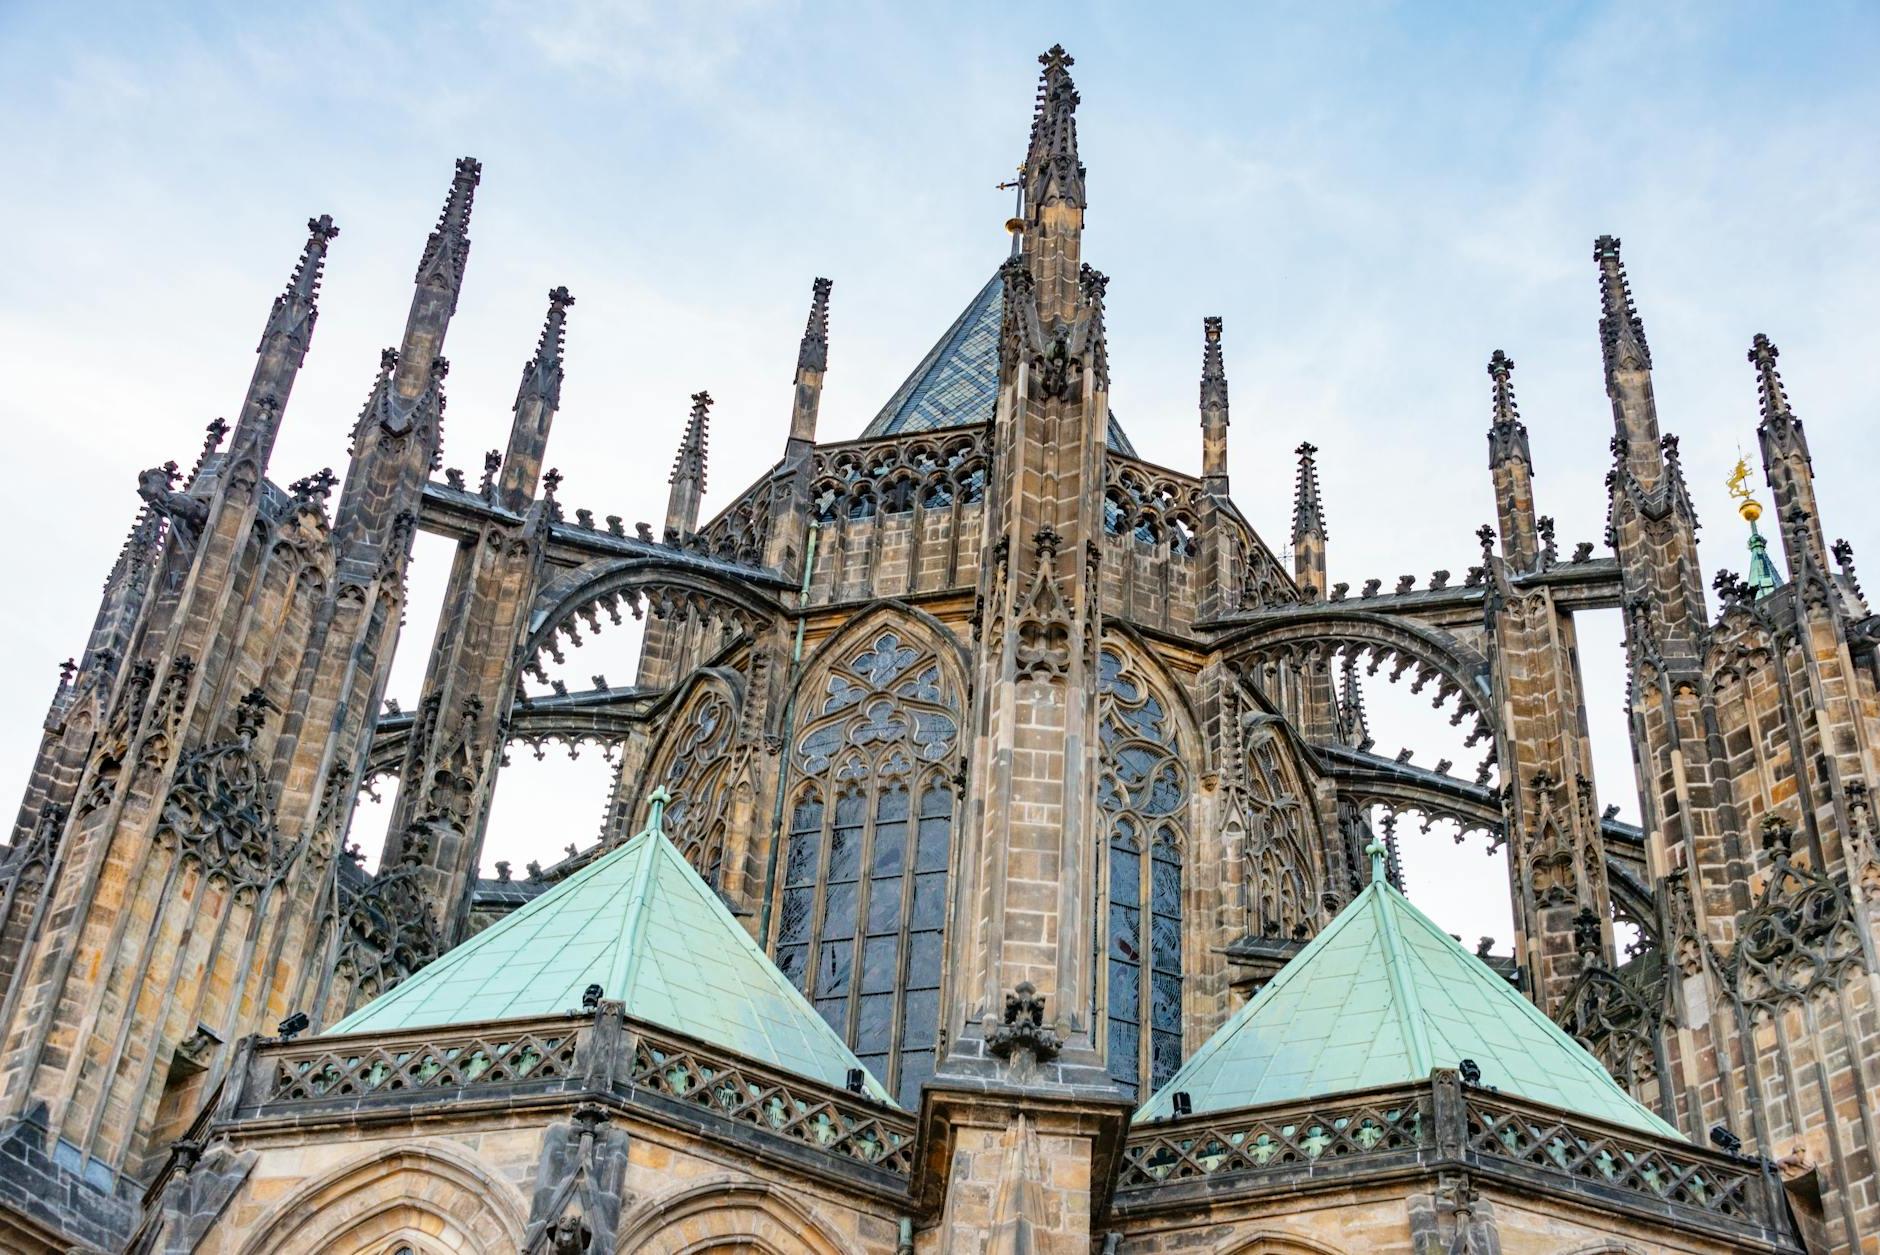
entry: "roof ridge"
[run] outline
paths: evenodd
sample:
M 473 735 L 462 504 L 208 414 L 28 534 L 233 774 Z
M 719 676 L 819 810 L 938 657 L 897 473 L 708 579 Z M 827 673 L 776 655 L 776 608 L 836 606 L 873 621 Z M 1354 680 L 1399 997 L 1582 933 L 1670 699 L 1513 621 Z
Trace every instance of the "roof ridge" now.
M 1380 1086 L 1425 1083 L 1432 1072 L 1473 1057 L 1501 1075 L 1490 1078 L 1509 1094 L 1674 1139 L 1683 1135 L 1626 1092 L 1585 1048 L 1394 887 L 1375 879 L 1146 1100 L 1135 1118 L 1144 1123 L 1171 1115 L 1173 1093 L 1188 1090 L 1195 1113 L 1325 1098 Z
M 1478 975 L 1494 982 L 1497 989 L 1504 987 L 1516 996 L 1509 999 L 1532 1024 L 1551 1036 L 1555 1036 L 1576 1047 L 1573 1056 L 1582 1069 L 1601 1084 L 1611 1086 L 1629 1100 L 1636 1102 L 1597 1060 L 1528 998 L 1522 995 L 1454 938 L 1414 906 L 1405 895 L 1387 886 L 1390 894 L 1405 908 L 1412 919 L 1443 947 L 1479 966 Z M 1640 1107 L 1655 1119 L 1659 1118 L 1641 1103 Z

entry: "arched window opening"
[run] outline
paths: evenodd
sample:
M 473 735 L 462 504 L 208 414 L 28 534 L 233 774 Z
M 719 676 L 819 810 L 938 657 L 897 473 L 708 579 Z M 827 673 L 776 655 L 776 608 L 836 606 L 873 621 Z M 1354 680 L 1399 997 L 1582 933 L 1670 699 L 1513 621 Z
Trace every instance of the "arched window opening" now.
M 1125 505 L 1119 498 L 1118 494 L 1113 491 L 1104 498 L 1104 530 L 1107 535 L 1116 536 L 1123 534 L 1126 526 L 1127 510 Z
M 907 1106 L 918 1101 L 920 1084 L 932 1075 L 937 1040 L 948 865 L 956 804 L 953 781 L 959 747 L 959 703 L 934 653 L 884 629 L 865 645 L 833 663 L 819 686 L 815 715 L 797 738 L 792 757 L 793 787 L 775 946 L 776 962 L 877 1077 Z
M 1171 556 L 1188 557 L 1194 556 L 1196 545 L 1193 527 L 1189 521 L 1178 516 L 1169 521 L 1168 532 Z
M 1108 824 L 1108 906 L 1105 975 L 1110 1077 L 1131 1092 L 1139 1092 L 1144 1076 L 1153 1089 L 1171 1077 L 1182 1061 L 1183 812 L 1189 799 L 1186 772 L 1180 761 L 1173 722 L 1167 707 L 1115 650 L 1103 649 L 1099 656 L 1101 774 L 1097 799 Z
M 937 477 L 927 484 L 922 500 L 923 507 L 928 510 L 944 509 L 953 503 L 953 487 L 945 477 Z
M 724 837 L 730 790 L 726 786 L 736 722 L 730 700 L 717 688 L 705 687 L 698 691 L 681 717 L 680 732 L 668 748 L 665 766 L 655 777 L 671 795 L 664 814 L 664 831 L 700 874 L 716 890 L 723 890 Z
M 914 484 L 911 479 L 903 477 L 895 480 L 884 487 L 882 494 L 882 509 L 884 513 L 904 513 L 912 510 L 914 501 Z

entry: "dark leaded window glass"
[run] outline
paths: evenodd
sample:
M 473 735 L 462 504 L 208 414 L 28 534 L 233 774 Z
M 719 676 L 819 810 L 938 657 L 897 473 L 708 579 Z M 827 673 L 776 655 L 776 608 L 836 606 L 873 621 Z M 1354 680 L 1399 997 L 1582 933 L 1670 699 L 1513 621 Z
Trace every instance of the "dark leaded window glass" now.
M 1110 1076 L 1127 1089 L 1138 1091 L 1145 1076 L 1153 1089 L 1172 1076 L 1182 1059 L 1182 815 L 1188 800 L 1186 772 L 1180 760 L 1168 708 L 1128 666 L 1122 654 L 1106 648 L 1099 655 L 1101 773 L 1097 798 L 1108 823 L 1108 898 L 1105 982 Z
M 959 748 L 959 704 L 933 651 L 906 643 L 894 631 L 884 631 L 836 662 L 809 688 L 811 717 L 797 737 L 792 759 L 793 797 L 774 946 L 777 962 L 869 1068 L 907 1106 L 918 1102 L 920 1084 L 934 1072 L 951 833 L 955 807 L 952 780 Z

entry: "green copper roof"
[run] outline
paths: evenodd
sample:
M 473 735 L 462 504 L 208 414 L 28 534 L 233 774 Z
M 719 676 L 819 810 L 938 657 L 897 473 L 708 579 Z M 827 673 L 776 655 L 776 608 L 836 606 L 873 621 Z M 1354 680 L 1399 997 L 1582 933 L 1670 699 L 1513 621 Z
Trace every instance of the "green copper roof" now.
M 659 801 L 647 829 L 457 947 L 390 991 L 332 1026 L 329 1033 L 360 1033 L 550 1015 L 579 1008 L 585 988 L 599 983 L 606 998 L 624 1001 L 628 1015 L 801 1075 L 841 1087 L 859 1060 L 765 955 L 659 828 Z M 892 1100 L 871 1074 L 868 1092 L 882 1102 Z
M 1750 557 L 1747 580 L 1756 599 L 1760 599 L 1775 591 L 1783 583 L 1768 553 L 1767 542 L 1758 529 L 1755 521 L 1751 519 L 1749 545 Z
M 1380 877 L 1190 1058 L 1139 1110 L 1138 1122 L 1172 1116 L 1172 1093 L 1187 1091 L 1195 1114 L 1322 1097 L 1374 1087 L 1424 1081 L 1435 1068 L 1454 1068 L 1465 1057 L 1481 1065 L 1482 1084 L 1515 1096 L 1671 1138 L 1682 1135 L 1627 1095 L 1598 1062 L 1493 970 L 1450 937 Z
M 998 350 L 1003 311 L 1002 276 L 997 270 L 861 434 L 868 439 L 912 432 L 990 422 L 995 415 L 998 382 Z M 1130 457 L 1137 454 L 1112 413 L 1109 417 L 1106 436 L 1109 447 Z

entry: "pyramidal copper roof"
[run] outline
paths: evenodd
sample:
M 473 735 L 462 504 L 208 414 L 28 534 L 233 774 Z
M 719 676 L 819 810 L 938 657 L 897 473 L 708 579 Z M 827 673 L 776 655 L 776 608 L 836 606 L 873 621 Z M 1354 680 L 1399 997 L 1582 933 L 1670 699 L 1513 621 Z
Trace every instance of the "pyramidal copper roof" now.
M 1498 974 L 1424 915 L 1380 875 L 1263 989 L 1202 1046 L 1137 1112 L 1138 1123 L 1173 1115 L 1172 1094 L 1185 1090 L 1196 1114 L 1329 1096 L 1374 1087 L 1425 1081 L 1435 1068 L 1454 1068 L 1465 1058 L 1480 1065 L 1483 1085 L 1536 1102 L 1682 1141 L 1682 1135 L 1627 1094 L 1592 1056 Z
M 336 1023 L 328 1033 L 362 1033 L 552 1015 L 580 1007 L 585 988 L 599 983 L 606 997 L 624 1002 L 627 1016 L 680 1032 L 744 1056 L 835 1086 L 845 1085 L 848 1070 L 864 1066 L 765 954 L 660 829 L 664 797 L 656 794 L 646 829 L 438 959 L 392 990 Z M 893 1099 L 864 1068 L 869 1095 L 884 1103 Z
M 998 385 L 998 351 L 1003 312 L 1003 286 L 1000 271 L 996 271 L 863 431 L 860 438 L 870 439 L 929 430 L 990 422 L 995 414 Z M 1133 458 L 1137 453 L 1112 412 L 1108 417 L 1106 437 L 1110 449 Z

